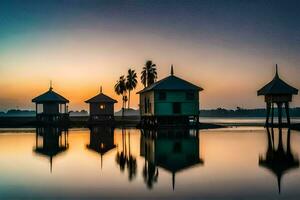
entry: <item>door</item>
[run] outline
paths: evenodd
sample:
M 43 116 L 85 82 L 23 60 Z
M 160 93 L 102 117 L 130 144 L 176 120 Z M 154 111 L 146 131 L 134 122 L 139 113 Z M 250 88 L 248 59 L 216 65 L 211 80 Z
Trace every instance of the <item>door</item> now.
M 181 103 L 177 102 L 174 102 L 173 105 L 173 114 L 181 114 Z

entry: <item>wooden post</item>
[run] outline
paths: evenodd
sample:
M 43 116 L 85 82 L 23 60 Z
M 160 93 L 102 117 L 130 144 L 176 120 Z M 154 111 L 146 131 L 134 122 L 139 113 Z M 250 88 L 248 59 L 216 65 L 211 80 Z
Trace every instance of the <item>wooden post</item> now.
M 287 151 L 287 154 L 290 154 L 291 152 L 291 142 L 290 144 L 291 136 L 291 132 L 290 128 L 288 128 L 287 137 L 287 143 L 286 141 L 287 147 L 286 146 Z
M 271 131 L 272 136 L 271 134 L 272 138 L 272 148 L 274 148 L 274 144 L 275 146 L 274 141 L 274 128 L 272 126 Z
M 268 101 L 266 104 L 267 108 L 267 112 L 266 119 L 265 126 L 268 126 L 269 122 L 270 108 L 270 104 Z
M 272 101 L 271 106 L 271 126 L 275 125 L 274 124 L 274 104 Z
M 278 123 L 280 127 L 282 124 L 282 103 L 280 102 L 277 103 L 278 109 Z
M 38 146 L 38 133 L 36 133 L 36 149 Z
M 290 120 L 289 107 L 289 102 L 285 102 L 285 108 L 286 112 L 287 122 L 288 126 L 290 126 Z

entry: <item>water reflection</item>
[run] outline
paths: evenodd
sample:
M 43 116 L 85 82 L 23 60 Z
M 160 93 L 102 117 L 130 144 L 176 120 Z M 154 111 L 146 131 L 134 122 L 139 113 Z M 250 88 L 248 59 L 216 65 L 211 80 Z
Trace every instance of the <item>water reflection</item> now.
M 268 141 L 268 145 L 267 150 L 264 156 L 260 155 L 259 160 L 259 166 L 267 168 L 269 170 L 276 176 L 278 185 L 278 191 L 280 194 L 281 190 L 281 182 L 283 175 L 287 173 L 289 171 L 296 168 L 299 168 L 299 161 L 298 157 L 294 154 L 291 148 L 291 133 L 290 129 L 287 130 L 286 141 L 286 148 L 284 148 L 283 136 L 282 129 L 278 127 L 278 141 L 276 146 L 275 143 L 274 130 L 272 127 L 271 129 L 267 128 L 266 131 Z
M 122 144 L 120 148 L 121 149 L 118 149 L 116 156 L 116 161 L 119 166 L 121 171 L 123 172 L 125 171 L 125 167 L 127 167 L 128 179 L 130 181 L 131 181 L 136 177 L 137 169 L 137 161 L 136 157 L 132 154 L 131 149 L 131 143 L 130 130 L 122 129 Z
M 144 163 L 143 174 L 144 180 L 146 184 L 149 189 L 153 188 L 154 183 L 158 182 L 159 174 L 158 166 L 168 171 L 172 174 L 172 187 L 174 191 L 175 185 L 175 176 L 177 172 L 183 171 L 193 166 L 201 165 L 205 162 L 199 157 L 199 134 L 197 130 L 174 130 L 163 129 L 159 130 L 141 130 L 140 155 L 145 159 Z
M 108 152 L 114 149 L 116 146 L 114 143 L 114 128 L 110 127 L 100 126 L 93 126 L 91 127 L 90 128 L 90 137 L 89 141 L 90 141 L 88 145 L 87 146 L 86 144 L 87 148 L 100 154 L 101 160 L 101 169 L 103 166 L 103 156 Z
M 45 156 L 49 158 L 50 166 L 50 171 L 52 174 L 52 170 L 53 158 L 59 154 L 66 151 L 67 150 L 69 145 L 68 142 L 68 130 L 66 129 L 56 127 L 52 127 L 48 126 L 49 127 L 40 127 L 36 128 L 36 139 L 35 143 L 34 152 L 39 155 Z
M 300 178 L 299 162 L 295 154 L 300 152 L 300 134 L 296 131 L 289 132 L 285 129 L 266 130 L 258 127 L 245 127 L 208 130 L 195 131 L 179 130 L 147 130 L 129 129 L 125 130 L 100 127 L 92 127 L 88 129 L 69 129 L 69 132 L 53 128 L 45 127 L 36 130 L 36 134 L 25 132 L 11 132 L 0 135 L 1 170 L 0 199 L 14 199 L 25 196 L 35 198 L 97 198 L 101 199 L 114 198 L 123 198 L 154 199 L 160 197 L 168 199 L 219 199 L 223 197 L 227 199 L 279 199 L 297 199 L 300 195 Z M 282 185 L 280 197 L 277 188 L 277 176 Z M 53 175 L 49 171 L 49 159 L 53 164 Z M 103 168 L 99 174 L 101 157 L 103 157 Z M 172 191 L 172 180 L 174 185 L 175 191 Z M 205 166 L 201 157 L 205 158 Z M 257 155 L 261 155 L 259 160 Z

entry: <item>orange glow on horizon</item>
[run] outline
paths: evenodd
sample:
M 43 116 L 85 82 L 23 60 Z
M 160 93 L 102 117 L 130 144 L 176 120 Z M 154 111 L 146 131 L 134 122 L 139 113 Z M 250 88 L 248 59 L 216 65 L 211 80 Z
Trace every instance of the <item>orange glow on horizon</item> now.
M 0 85 L 0 110 L 12 108 L 33 109 L 32 98 L 48 90 L 50 80 L 53 81 L 54 90 L 70 100 L 69 110 L 79 110 L 88 108 L 84 101 L 96 95 L 99 91 L 99 86 L 103 85 L 103 92 L 118 101 L 115 107 L 116 112 L 121 108 L 121 97 L 116 95 L 114 91 L 114 86 L 119 77 L 126 74 L 129 68 L 136 70 L 138 77 L 138 87 L 131 94 L 131 108 L 138 108 L 139 97 L 135 93 L 144 87 L 140 84 L 140 73 L 146 60 L 151 59 L 157 65 L 158 73 L 158 80 L 170 75 L 170 65 L 173 64 L 175 75 L 204 88 L 200 95 L 200 108 L 215 108 L 219 107 L 234 108 L 238 106 L 243 107 L 265 107 L 262 99 L 256 96 L 256 90 L 273 78 L 274 65 L 273 60 L 279 60 L 272 55 L 249 54 L 246 48 L 226 48 L 209 41 L 202 41 L 201 45 L 188 40 L 182 40 L 175 38 L 164 38 L 148 33 L 141 34 L 127 32 L 121 33 L 110 33 L 99 30 L 77 30 L 68 34 L 59 31 L 40 34 L 24 35 L 25 39 L 18 44 L 13 44 L 0 55 L 1 62 L 0 67 L 1 76 Z M 300 81 L 296 75 L 300 72 L 291 67 L 295 65 L 287 59 L 282 58 L 279 63 L 281 76 L 296 88 L 300 88 Z M 300 104 L 300 97 L 296 96 L 293 101 L 294 105 Z

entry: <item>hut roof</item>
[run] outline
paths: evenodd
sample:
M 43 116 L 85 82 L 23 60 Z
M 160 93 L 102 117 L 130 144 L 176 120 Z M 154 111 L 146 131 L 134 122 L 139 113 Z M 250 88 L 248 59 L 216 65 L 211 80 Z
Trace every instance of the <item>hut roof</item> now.
M 32 98 L 32 102 L 39 103 L 52 102 L 63 103 L 67 103 L 70 101 L 59 94 L 55 92 L 54 92 L 52 87 L 50 87 L 49 90 L 41 95 L 38 96 L 33 99 Z
M 104 147 L 99 146 L 101 145 L 96 145 L 91 144 L 87 145 L 87 148 L 99 153 L 103 155 L 104 154 L 115 148 L 117 146 L 114 144 L 105 144 Z
M 113 99 L 110 97 L 102 93 L 102 89 L 101 89 L 99 94 L 95 96 L 90 99 L 85 101 L 87 103 L 116 103 L 118 102 L 114 99 Z
M 195 158 L 197 159 L 192 159 L 188 161 L 186 160 L 179 160 L 181 159 L 175 160 L 169 160 L 171 161 L 165 160 L 157 160 L 157 165 L 163 168 L 168 171 L 175 172 L 173 173 L 178 172 L 191 167 L 199 164 L 203 164 L 203 160 L 199 158 Z
M 172 67 L 171 65 L 171 75 L 161 80 L 156 82 L 149 86 L 138 92 L 137 93 L 137 94 L 146 92 L 154 90 L 194 90 L 201 91 L 204 89 L 193 84 L 174 75 L 173 65 Z
M 41 147 L 37 147 L 34 151 L 39 154 L 50 157 L 56 156 L 58 154 L 67 150 L 69 148 L 65 147 L 57 147 L 49 148 Z
M 291 86 L 285 82 L 281 79 L 280 78 L 278 74 L 278 68 L 276 64 L 276 73 L 272 81 L 259 90 L 258 90 L 257 94 L 258 96 L 263 95 L 285 95 L 287 94 L 294 95 L 298 94 L 298 89 L 295 88 Z

